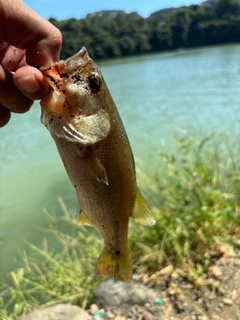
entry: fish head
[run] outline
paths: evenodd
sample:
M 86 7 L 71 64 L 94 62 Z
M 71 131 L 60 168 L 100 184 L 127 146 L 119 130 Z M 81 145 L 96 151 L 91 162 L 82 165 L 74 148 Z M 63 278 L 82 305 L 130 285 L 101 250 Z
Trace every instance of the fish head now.
M 41 100 L 42 112 L 41 121 L 51 133 L 59 137 L 63 137 L 71 141 L 86 144 L 92 144 L 107 137 L 111 129 L 109 112 L 106 109 L 106 103 L 104 103 L 105 92 L 107 88 L 101 73 L 98 67 L 89 56 L 85 46 L 77 54 L 64 61 L 60 61 L 52 66 L 44 67 L 40 69 L 52 89 L 47 96 Z

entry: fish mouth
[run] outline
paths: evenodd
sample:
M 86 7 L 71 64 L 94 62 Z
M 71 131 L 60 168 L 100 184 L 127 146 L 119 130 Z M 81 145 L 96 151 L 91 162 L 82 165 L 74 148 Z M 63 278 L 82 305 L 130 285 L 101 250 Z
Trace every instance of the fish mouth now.
M 41 73 L 42 72 L 49 70 L 54 67 L 58 67 L 58 69 L 60 72 L 64 70 L 66 70 L 68 74 L 72 74 L 73 73 L 81 66 L 87 63 L 87 62 L 92 59 L 90 58 L 86 48 L 84 47 L 82 47 L 80 51 L 78 53 L 71 57 L 63 61 L 63 60 L 58 62 L 51 66 L 42 66 L 40 69 Z
M 84 47 L 82 47 L 80 51 L 78 53 L 64 61 L 63 64 L 68 71 L 70 73 L 75 72 L 79 67 L 79 66 L 84 64 L 90 60 L 91 60 L 88 53 L 86 48 Z

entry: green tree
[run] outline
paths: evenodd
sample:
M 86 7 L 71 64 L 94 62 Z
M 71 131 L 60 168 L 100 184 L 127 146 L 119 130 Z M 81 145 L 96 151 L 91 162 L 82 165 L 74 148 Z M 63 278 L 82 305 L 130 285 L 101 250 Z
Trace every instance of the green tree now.
M 238 0 L 219 0 L 216 6 L 216 11 L 219 17 L 222 17 L 226 15 L 239 15 L 240 13 L 240 1 Z
M 189 47 L 206 45 L 206 39 L 204 31 L 203 26 L 202 24 L 207 21 L 211 21 L 215 19 L 215 10 L 214 6 L 213 6 L 208 3 L 204 3 L 200 6 L 190 6 L 191 12 L 191 21 L 189 27 L 188 39 L 188 43 Z
M 184 8 L 179 9 L 175 14 L 170 17 L 169 22 L 172 38 L 172 47 L 175 48 L 184 47 L 188 46 L 188 38 L 189 30 L 191 22 L 191 11 L 186 7 L 182 7 Z
M 120 10 L 106 10 L 87 15 L 83 20 L 71 19 L 60 21 L 50 17 L 50 21 L 60 29 L 63 35 L 63 45 L 61 54 L 61 58 L 65 59 L 79 51 L 82 46 L 86 46 L 92 58 L 97 59 L 122 56 L 143 53 L 153 51 L 160 51 L 185 47 L 190 47 L 235 42 L 240 42 L 240 0 L 208 0 L 199 5 L 192 5 L 187 7 L 171 8 L 160 10 L 150 15 L 146 20 L 135 12 L 128 14 Z
M 161 25 L 161 23 L 156 20 L 152 20 L 150 24 L 151 30 L 149 37 L 150 47 L 151 45 L 151 51 L 163 51 L 171 49 L 172 45 L 172 32 L 168 25 L 164 24 L 165 25 Z
M 71 19 L 65 20 L 60 22 L 59 27 L 62 33 L 63 37 L 63 44 L 61 54 L 61 59 L 65 59 L 76 53 L 80 50 L 83 45 L 83 35 L 81 25 L 81 21 L 73 18 Z

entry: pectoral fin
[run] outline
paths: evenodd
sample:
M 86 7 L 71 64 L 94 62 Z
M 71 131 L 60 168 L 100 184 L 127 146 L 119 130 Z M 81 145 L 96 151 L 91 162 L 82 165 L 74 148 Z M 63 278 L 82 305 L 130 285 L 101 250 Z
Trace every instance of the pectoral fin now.
M 152 214 L 143 197 L 139 189 L 137 187 L 137 191 L 135 204 L 132 216 L 132 218 L 136 219 L 139 222 L 145 225 L 153 226 L 156 222 Z
M 97 180 L 101 183 L 102 182 L 106 184 L 107 185 L 109 185 L 108 179 L 105 167 L 103 165 L 101 162 L 94 154 L 91 154 L 87 153 L 89 154 L 81 159 L 85 164 L 92 172 L 95 176 Z
M 103 165 L 101 162 L 94 154 L 88 153 L 88 155 L 83 157 L 81 157 L 81 161 L 85 163 L 85 164 L 92 172 L 100 184 L 101 182 L 107 185 L 109 185 L 108 179 L 105 167 Z M 66 164 L 63 160 L 63 162 L 64 166 L 70 180 L 71 181 L 72 181 Z
M 80 226 L 84 226 L 82 225 L 88 226 L 92 226 L 91 222 L 89 220 L 86 216 L 82 211 L 81 209 L 80 214 L 80 218 L 79 222 Z

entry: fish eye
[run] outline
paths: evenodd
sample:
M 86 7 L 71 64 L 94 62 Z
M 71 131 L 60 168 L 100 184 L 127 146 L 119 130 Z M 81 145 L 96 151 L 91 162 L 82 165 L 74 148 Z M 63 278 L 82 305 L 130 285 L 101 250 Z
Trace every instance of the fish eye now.
M 91 88 L 95 90 L 100 90 L 102 83 L 102 82 L 99 76 L 95 74 L 92 75 L 88 77 L 90 78 L 88 78 Z

